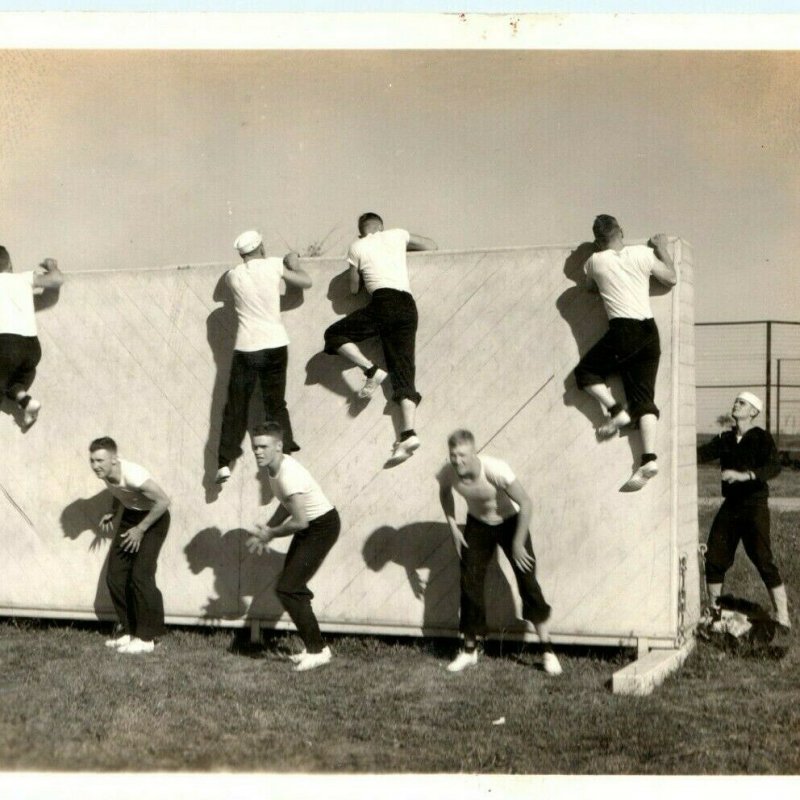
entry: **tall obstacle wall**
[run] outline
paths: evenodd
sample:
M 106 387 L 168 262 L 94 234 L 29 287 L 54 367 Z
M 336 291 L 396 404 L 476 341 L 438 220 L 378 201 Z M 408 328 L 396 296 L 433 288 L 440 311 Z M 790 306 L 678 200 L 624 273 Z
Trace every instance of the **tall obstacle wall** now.
M 639 457 L 638 435 L 598 445 L 593 434 L 599 411 L 576 387 L 570 371 L 607 326 L 599 298 L 582 289 L 582 265 L 589 252 L 586 245 L 414 254 L 408 259 L 419 309 L 418 385 L 423 397 L 416 424 L 424 445 L 410 461 L 393 469 L 382 468 L 396 434 L 389 385 L 367 405 L 353 401 L 361 372 L 321 352 L 323 328 L 366 300 L 350 297 L 342 259 L 307 260 L 314 288 L 283 296 L 284 319 L 291 338 L 287 395 L 302 460 L 341 511 L 343 535 L 312 583 L 317 613 L 325 630 L 449 634 L 458 630 L 458 562 L 438 502 L 435 474 L 446 458 L 446 436 L 454 427 L 471 427 L 482 450 L 508 460 L 535 502 L 532 531 L 541 585 L 553 608 L 552 627 L 556 641 L 672 645 L 698 618 L 698 598 L 691 250 L 679 240 L 672 243 L 681 278 L 677 288 L 652 298 L 664 349 L 656 399 L 662 410 L 658 447 L 661 474 L 637 495 L 618 492 Z M 278 628 L 288 624 L 272 591 L 289 540 L 276 542 L 274 552 L 258 557 L 244 547 L 248 530 L 271 513 L 269 488 L 259 477 L 249 446 L 221 493 L 214 488 L 215 453 L 235 330 L 232 304 L 220 280 L 225 265 L 69 275 L 58 299 L 43 297 L 38 319 L 44 354 L 34 392 L 44 403 L 38 424 L 23 434 L 8 403 L 0 419 L 0 614 L 108 618 L 112 610 L 103 579 L 110 541 L 96 529 L 111 500 L 88 466 L 87 443 L 101 434 L 116 438 L 122 455 L 147 467 L 172 498 L 172 527 L 158 567 L 169 622 L 240 625 L 255 620 Z M 533 636 L 519 617 L 519 601 L 503 556 L 489 576 L 490 625 L 497 635 Z M 260 421 L 258 395 L 251 410 L 252 421 Z

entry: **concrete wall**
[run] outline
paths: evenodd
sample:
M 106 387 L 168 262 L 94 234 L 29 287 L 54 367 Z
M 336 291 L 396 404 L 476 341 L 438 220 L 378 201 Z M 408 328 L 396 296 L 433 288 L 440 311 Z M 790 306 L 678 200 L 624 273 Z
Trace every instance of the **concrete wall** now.
M 446 456 L 446 435 L 458 425 L 472 428 L 485 452 L 508 459 L 535 501 L 533 536 L 541 584 L 553 609 L 553 633 L 565 640 L 617 642 L 644 637 L 669 642 L 677 635 L 678 558 L 688 552 L 690 583 L 697 581 L 691 269 L 689 245 L 675 244 L 682 273 L 680 288 L 652 298 L 664 348 L 656 398 L 663 412 L 659 433 L 660 475 L 638 495 L 617 492 L 639 457 L 638 435 L 599 445 L 593 437 L 598 411 L 576 387 L 570 371 L 607 325 L 600 301 L 578 286 L 586 245 L 411 255 L 411 281 L 419 305 L 418 384 L 423 397 L 417 427 L 424 445 L 410 461 L 390 471 L 382 467 L 395 436 L 392 406 L 379 394 L 367 406 L 352 402 L 361 372 L 320 352 L 324 327 L 365 300 L 350 298 L 341 259 L 307 261 L 315 286 L 304 295 L 292 292 L 284 296 L 284 319 L 291 336 L 288 399 L 302 460 L 342 512 L 343 533 L 312 585 L 322 626 L 335 630 L 450 633 L 457 628 L 458 564 L 439 506 L 434 475 Z M 253 618 L 278 627 L 287 624 L 272 591 L 283 555 L 252 556 L 245 547 L 246 530 L 269 512 L 270 496 L 248 451 L 220 494 L 211 483 L 235 326 L 231 305 L 219 283 L 223 265 L 70 275 L 59 299 L 38 313 L 44 355 L 34 391 L 44 404 L 38 424 L 23 435 L 7 403 L 0 419 L 0 444 L 4 452 L 0 486 L 0 610 L 9 614 L 107 616 L 111 610 L 103 579 L 109 541 L 98 537 L 96 523 L 111 501 L 88 466 L 87 442 L 100 434 L 116 437 L 123 456 L 147 466 L 173 498 L 173 525 L 160 561 L 159 576 L 170 621 L 238 624 Z M 503 557 L 489 578 L 490 622 L 496 633 L 525 634 Z M 696 618 L 697 587 L 689 590 L 692 618 Z M 250 416 L 259 419 L 257 396 Z

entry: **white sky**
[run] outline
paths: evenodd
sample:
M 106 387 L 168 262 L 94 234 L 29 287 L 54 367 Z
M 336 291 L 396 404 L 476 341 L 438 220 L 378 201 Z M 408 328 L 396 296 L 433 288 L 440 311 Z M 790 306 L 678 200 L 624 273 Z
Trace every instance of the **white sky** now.
M 617 215 L 631 240 L 662 231 L 691 240 L 696 254 L 697 319 L 797 318 L 800 164 L 800 53 L 709 53 L 496 51 L 270 52 L 128 52 L 0 51 L 0 110 L 5 120 L 0 147 L 0 241 L 10 249 L 17 269 L 29 267 L 46 255 L 58 257 L 64 269 L 117 268 L 233 259 L 232 241 L 243 228 L 259 227 L 275 252 L 309 244 L 337 226 L 332 253 L 343 252 L 361 210 L 378 210 L 388 223 L 433 237 L 445 249 L 578 242 L 590 237 L 591 220 L 599 211 Z

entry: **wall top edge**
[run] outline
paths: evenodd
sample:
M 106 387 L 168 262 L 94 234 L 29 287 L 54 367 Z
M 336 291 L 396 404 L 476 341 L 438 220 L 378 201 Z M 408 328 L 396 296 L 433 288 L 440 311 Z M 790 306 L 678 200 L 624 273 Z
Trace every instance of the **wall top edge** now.
M 65 275 L 99 275 L 156 272 L 188 271 L 195 269 L 226 269 L 236 265 L 236 259 L 232 257 L 230 261 L 187 263 L 177 263 L 164 265 L 110 269 L 71 270 Z M 461 249 L 442 249 L 423 253 L 417 252 L 408 252 L 409 257 L 413 259 L 425 255 L 433 254 L 443 256 L 489 254 L 493 253 L 558 250 L 574 250 L 583 243 L 527 245 Z M 346 254 L 334 256 L 303 257 L 301 261 L 313 263 L 345 262 Z M 680 242 L 690 244 L 680 237 L 668 236 L 669 244 Z M 630 245 L 646 244 L 648 240 L 640 238 L 626 243 Z

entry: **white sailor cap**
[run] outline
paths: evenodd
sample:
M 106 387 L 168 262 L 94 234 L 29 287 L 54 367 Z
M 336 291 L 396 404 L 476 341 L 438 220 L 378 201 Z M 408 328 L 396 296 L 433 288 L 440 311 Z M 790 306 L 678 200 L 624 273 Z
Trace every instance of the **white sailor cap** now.
M 748 403 L 756 409 L 760 414 L 763 410 L 763 404 L 760 398 L 748 391 L 746 391 L 739 394 L 736 399 L 742 400 Z
M 241 255 L 246 255 L 254 251 L 261 245 L 263 240 L 261 235 L 258 231 L 252 230 L 248 230 L 239 235 L 235 241 L 234 246 Z

